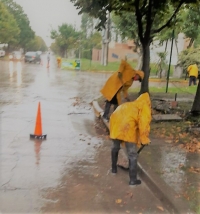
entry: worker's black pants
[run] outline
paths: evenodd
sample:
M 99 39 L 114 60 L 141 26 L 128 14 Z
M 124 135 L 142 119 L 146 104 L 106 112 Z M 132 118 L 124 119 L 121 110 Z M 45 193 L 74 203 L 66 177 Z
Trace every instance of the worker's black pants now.
M 136 145 L 137 144 L 133 143 L 125 142 L 126 149 L 128 157 L 129 163 L 129 172 L 130 180 L 133 181 L 137 180 L 137 159 L 138 155 Z M 120 149 L 120 145 L 122 141 L 117 139 L 113 139 L 113 146 L 111 152 L 112 168 L 112 172 L 115 173 L 117 172 L 117 168 L 118 154 Z
M 196 84 L 196 79 L 198 79 L 194 76 L 190 76 L 189 79 L 189 86 L 191 86 L 193 82 L 193 85 L 197 85 Z

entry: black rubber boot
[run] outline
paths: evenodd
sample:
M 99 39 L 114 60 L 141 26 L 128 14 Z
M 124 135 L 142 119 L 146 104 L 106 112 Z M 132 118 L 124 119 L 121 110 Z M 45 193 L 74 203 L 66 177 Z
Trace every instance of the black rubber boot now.
M 105 110 L 104 111 L 103 118 L 107 120 L 109 120 L 109 117 L 108 116 L 110 111 L 111 103 L 107 101 L 106 100 Z
M 129 159 L 129 172 L 130 180 L 129 185 L 137 185 L 141 184 L 141 180 L 137 179 L 137 159 L 135 158 L 131 158 L 133 159 Z
M 111 154 L 112 168 L 112 173 L 116 174 L 117 172 L 117 167 L 118 155 L 119 151 L 117 151 L 114 149 L 112 149 Z

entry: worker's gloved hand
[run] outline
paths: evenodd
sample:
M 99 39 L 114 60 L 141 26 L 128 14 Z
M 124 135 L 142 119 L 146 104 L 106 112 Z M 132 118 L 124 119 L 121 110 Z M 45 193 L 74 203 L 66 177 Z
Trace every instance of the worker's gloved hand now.
M 118 72 L 118 76 L 121 80 L 122 76 L 122 73 L 120 72 Z
M 141 143 L 141 147 L 142 146 L 150 145 L 151 143 L 152 142 L 147 142 L 145 143 Z

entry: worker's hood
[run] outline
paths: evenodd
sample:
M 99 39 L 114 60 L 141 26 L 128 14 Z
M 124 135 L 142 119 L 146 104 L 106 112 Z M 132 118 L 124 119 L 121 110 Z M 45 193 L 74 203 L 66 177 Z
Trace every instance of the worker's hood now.
M 144 105 L 148 105 L 151 109 L 151 101 L 149 95 L 150 94 L 146 92 L 142 94 L 133 102 L 138 103 L 136 104 L 140 110 L 141 109 L 142 109 Z

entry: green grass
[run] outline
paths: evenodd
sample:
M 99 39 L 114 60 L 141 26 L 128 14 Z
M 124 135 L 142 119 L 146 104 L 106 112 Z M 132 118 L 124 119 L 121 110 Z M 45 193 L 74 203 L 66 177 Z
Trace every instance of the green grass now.
M 116 62 L 109 62 L 107 66 L 102 66 L 100 62 L 93 61 L 88 59 L 81 59 L 81 70 L 84 71 L 100 71 L 113 72 L 118 70 L 120 64 L 120 60 L 119 60 Z M 157 71 L 157 65 L 155 63 L 151 63 L 150 68 L 151 66 L 151 75 L 155 76 Z M 128 61 L 128 62 L 134 69 L 137 65 L 137 62 L 135 61 Z M 64 59 L 63 57 L 62 61 L 65 62 L 72 62 L 75 60 L 73 59 Z M 172 67 L 171 65 L 170 74 L 171 75 L 172 73 Z M 67 71 L 67 68 L 63 68 L 66 69 Z
M 116 62 L 111 62 L 107 64 L 109 65 L 105 66 L 101 65 L 100 62 L 93 61 L 86 59 L 81 59 L 81 70 L 84 71 L 100 71 L 113 72 L 118 70 L 119 69 L 120 61 Z M 136 62 L 130 62 L 128 61 L 134 69 L 135 65 L 136 67 Z M 73 60 L 64 59 L 61 61 L 66 62 L 72 62 Z M 66 69 L 67 71 L 67 68 Z
M 183 94 L 191 94 L 195 95 L 196 94 L 197 86 L 193 86 L 187 87 L 181 86 L 183 87 L 168 87 L 168 93 L 176 94 L 174 93 Z M 152 93 L 166 93 L 166 86 L 162 87 L 149 87 L 149 92 Z M 137 88 L 132 88 L 128 90 L 131 92 L 138 92 L 139 89 Z

